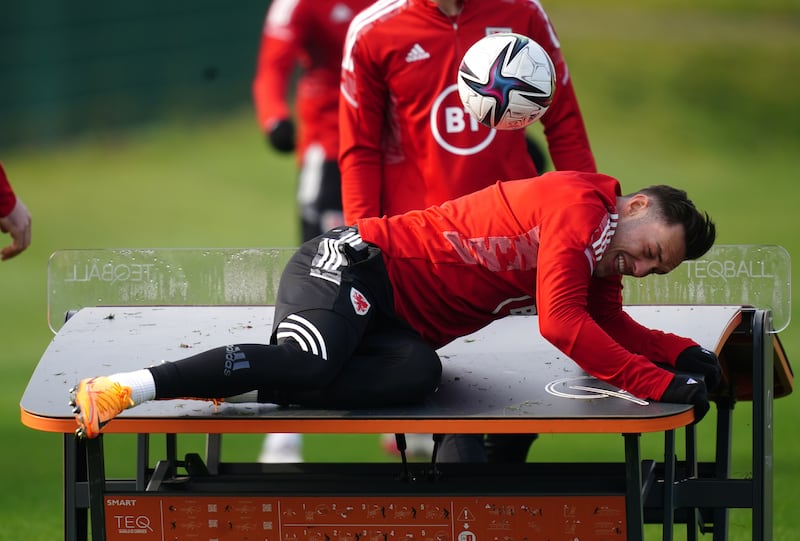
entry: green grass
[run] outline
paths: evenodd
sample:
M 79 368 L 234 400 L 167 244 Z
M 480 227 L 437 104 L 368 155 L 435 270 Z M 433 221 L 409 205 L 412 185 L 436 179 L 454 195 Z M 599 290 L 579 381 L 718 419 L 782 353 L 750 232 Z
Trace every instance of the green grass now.
M 791 2 L 611 2 L 600 8 L 595 2 L 572 0 L 548 4 L 570 65 L 600 169 L 621 179 L 627 192 L 652 183 L 669 183 L 687 189 L 699 206 L 709 210 L 719 226 L 721 244 L 782 244 L 793 255 L 800 254 L 797 150 L 800 146 L 800 115 L 794 81 L 800 60 L 800 9 Z M 65 248 L 234 247 L 293 246 L 298 238 L 294 202 L 295 166 L 291 158 L 267 151 L 249 110 L 228 117 L 193 121 L 174 120 L 130 133 L 88 136 L 53 147 L 17 150 L 0 156 L 17 190 L 34 214 L 34 243 L 26 253 L 0 265 L 0 323 L 4 377 L 0 385 L 0 459 L 3 490 L 0 494 L 0 540 L 51 540 L 61 536 L 61 438 L 24 428 L 19 421 L 19 401 L 32 370 L 51 338 L 46 321 L 46 275 L 48 254 Z M 792 539 L 800 528 L 800 516 L 792 509 L 800 479 L 800 437 L 792 425 L 799 405 L 795 394 L 775 404 L 775 539 Z M 617 436 L 544 436 L 536 444 L 531 457 L 538 460 L 621 459 L 622 439 Z M 308 460 L 383 460 L 375 436 L 309 436 L 305 439 Z M 748 475 L 749 404 L 737 404 L 733 458 L 736 474 Z M 237 436 L 225 441 L 225 459 L 251 459 L 257 455 L 260 437 Z M 798 303 L 795 295 L 794 323 L 780 335 L 791 359 L 800 352 L 800 334 L 797 330 Z M 749 512 L 733 511 L 731 540 L 749 540 Z M 129 456 L 132 439 L 110 437 L 105 445 L 115 453 Z M 711 417 L 701 427 L 701 456 L 709 459 Z M 645 456 L 660 457 L 659 437 L 644 437 Z M 124 463 L 111 461 L 110 472 L 124 473 Z M 188 438 L 186 446 L 200 445 L 196 438 Z

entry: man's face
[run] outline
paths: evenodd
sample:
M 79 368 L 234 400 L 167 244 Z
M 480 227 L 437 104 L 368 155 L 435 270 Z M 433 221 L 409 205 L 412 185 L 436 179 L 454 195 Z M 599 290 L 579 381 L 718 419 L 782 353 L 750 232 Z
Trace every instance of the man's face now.
M 680 265 L 685 255 L 684 227 L 680 224 L 668 225 L 657 215 L 650 199 L 641 193 L 625 200 L 620 209 L 620 216 L 616 232 L 593 274 L 600 277 L 618 274 L 642 277 L 652 273 L 665 274 Z

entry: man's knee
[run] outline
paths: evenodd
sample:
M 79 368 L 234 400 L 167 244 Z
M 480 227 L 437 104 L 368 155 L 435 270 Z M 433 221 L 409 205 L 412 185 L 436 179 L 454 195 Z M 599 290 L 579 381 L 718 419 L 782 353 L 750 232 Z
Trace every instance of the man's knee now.
M 282 378 L 293 387 L 301 385 L 310 389 L 318 389 L 326 386 L 337 377 L 341 369 L 342 361 L 328 356 L 323 357 L 319 351 L 309 351 L 306 345 L 300 343 L 293 337 L 278 338 L 271 361 L 274 366 L 274 370 L 278 372 Z
M 408 379 L 415 387 L 419 389 L 419 393 L 429 393 L 434 391 L 440 384 L 442 372 L 442 366 L 441 361 L 437 353 L 429 346 L 421 342 L 412 342 L 409 344 L 410 350 L 406 352 L 405 358 L 398 375 L 403 379 Z
M 442 369 L 441 362 L 435 351 L 430 348 L 411 342 L 402 354 L 388 355 L 382 358 L 374 357 L 368 361 L 371 367 L 366 371 L 366 376 L 370 382 L 368 388 L 373 400 L 384 405 L 394 405 L 406 403 L 415 403 L 423 400 L 438 388 L 441 379 Z

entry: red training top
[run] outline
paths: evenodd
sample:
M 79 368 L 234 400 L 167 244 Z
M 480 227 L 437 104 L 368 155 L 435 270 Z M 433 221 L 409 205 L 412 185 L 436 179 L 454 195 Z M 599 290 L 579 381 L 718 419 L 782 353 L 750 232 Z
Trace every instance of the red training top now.
M 357 222 L 362 239 L 381 247 L 393 287 L 396 312 L 436 348 L 481 328 L 492 321 L 511 314 L 537 313 L 541 335 L 591 374 L 643 398 L 659 399 L 674 375 L 650 361 L 674 364 L 680 351 L 697 343 L 689 339 L 643 327 L 622 310 L 622 276 L 594 277 L 593 272 L 615 232 L 617 221 L 616 197 L 620 195 L 619 183 L 608 175 L 564 171 L 523 180 L 499 182 L 480 191 L 436 206 L 392 217 L 362 219 Z

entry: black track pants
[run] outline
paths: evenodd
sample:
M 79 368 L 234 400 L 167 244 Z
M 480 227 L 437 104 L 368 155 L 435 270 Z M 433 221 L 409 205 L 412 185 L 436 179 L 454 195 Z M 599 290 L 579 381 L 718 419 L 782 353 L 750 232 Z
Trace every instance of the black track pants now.
M 257 390 L 260 401 L 321 407 L 365 407 L 417 402 L 434 390 L 441 377 L 441 364 L 437 354 L 421 337 L 394 313 L 392 294 L 380 250 L 361 241 L 356 228 L 338 228 L 303 245 L 286 266 L 279 288 L 272 335 L 269 344 L 234 344 L 217 348 L 171 363 L 167 363 L 151 368 L 156 384 L 157 398 L 223 398 Z

